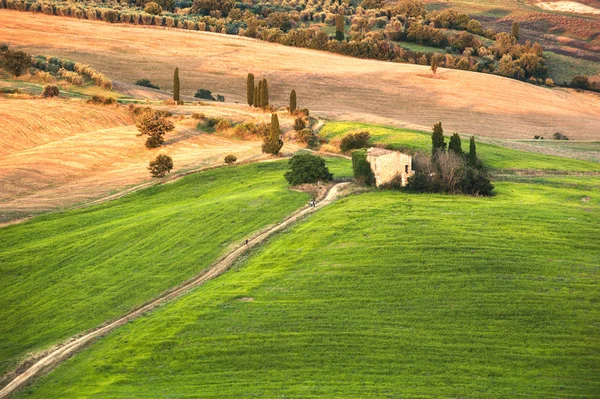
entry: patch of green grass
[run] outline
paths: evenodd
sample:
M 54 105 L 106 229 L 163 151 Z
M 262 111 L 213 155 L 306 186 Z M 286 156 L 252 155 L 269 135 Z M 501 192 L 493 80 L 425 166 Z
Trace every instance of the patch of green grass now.
M 417 44 L 417 43 L 401 41 L 395 41 L 393 43 L 405 49 L 410 50 L 415 52 L 432 53 L 440 53 L 445 54 L 446 52 L 445 50 L 437 47 L 430 46 Z
M 521 151 L 483 143 L 477 143 L 477 153 L 487 166 L 493 169 L 525 169 L 567 171 L 600 171 L 600 164 L 595 162 L 573 159 Z M 408 151 L 430 151 L 431 147 L 430 133 L 400 128 L 351 122 L 329 122 L 321 129 L 320 134 L 330 139 L 343 136 L 349 133 L 364 131 L 370 132 L 373 142 L 389 145 L 393 149 Z M 468 139 L 463 137 L 463 150 L 468 151 Z
M 346 197 L 272 239 L 245 262 L 179 300 L 121 328 L 73 358 L 17 396 L 46 398 L 115 397 L 324 397 L 329 398 L 370 397 L 425 398 L 593 398 L 600 390 L 597 372 L 600 367 L 600 246 L 597 233 L 600 220 L 600 190 L 587 187 L 588 179 L 565 177 L 561 181 L 499 182 L 495 198 L 374 192 Z
M 549 71 L 549 77 L 557 84 L 561 84 L 564 82 L 570 83 L 570 82 L 574 76 L 581 75 L 592 76 L 600 74 L 600 63 L 571 57 L 548 51 L 544 51 L 544 55 L 546 58 Z
M 207 268 L 233 245 L 266 226 L 277 222 L 306 203 L 308 194 L 289 190 L 283 175 L 288 166 L 286 161 L 216 169 L 186 177 L 176 182 L 154 187 L 98 206 L 39 217 L 29 222 L 0 229 L 0 367 L 0 374 L 12 367 L 28 352 L 39 350 L 121 315 Z M 334 172 L 350 174 L 350 161 L 336 158 L 327 161 Z

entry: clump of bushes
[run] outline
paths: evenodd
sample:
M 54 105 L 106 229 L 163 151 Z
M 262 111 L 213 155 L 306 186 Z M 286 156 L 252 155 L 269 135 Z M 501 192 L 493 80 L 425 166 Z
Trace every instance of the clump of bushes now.
M 319 182 L 320 181 L 331 181 L 333 176 L 328 169 L 323 158 L 312 154 L 299 154 L 293 156 L 289 161 L 289 170 L 283 175 L 290 185 L 310 184 Z
M 148 2 L 145 7 L 144 10 L 145 13 L 153 15 L 158 15 L 162 14 L 163 10 L 161 6 L 155 2 Z
M 236 162 L 237 161 L 237 157 L 236 156 L 232 154 L 227 154 L 229 155 L 225 156 L 224 161 L 226 164 L 230 165 Z
M 197 120 L 201 120 L 205 119 L 205 115 L 202 113 L 193 113 L 191 116 L 192 118 Z
M 356 181 L 360 184 L 368 186 L 375 186 L 375 177 L 370 165 L 370 164 L 367 160 L 367 151 L 363 149 L 353 151 L 352 156 L 352 160 L 353 174 Z
M 219 132 L 223 132 L 231 128 L 231 124 L 229 120 L 225 119 L 221 119 L 215 126 L 215 131 Z
M 197 98 L 215 101 L 224 102 L 225 98 L 221 95 L 219 94 L 218 93 L 216 97 L 213 96 L 211 91 L 206 89 L 198 89 L 196 93 L 194 95 L 195 98 Z
M 560 132 L 557 132 L 553 134 L 553 139 L 556 140 L 569 140 L 569 138 L 564 134 Z
M 60 95 L 60 91 L 57 85 L 51 84 L 43 86 L 42 96 L 46 98 L 54 97 L 58 97 Z
M 115 103 L 116 101 L 117 100 L 113 97 L 109 96 L 96 95 L 92 95 L 90 99 L 87 101 L 90 103 L 106 105 L 110 105 Z
M 235 125 L 233 129 L 233 133 L 236 137 L 241 138 L 251 138 L 256 137 L 263 138 L 267 137 L 270 132 L 270 125 L 265 123 L 258 124 L 251 122 L 246 122 Z
M 145 110 L 138 116 L 136 125 L 139 130 L 138 136 L 146 135 L 148 136 L 145 144 L 147 148 L 156 148 L 161 146 L 164 142 L 164 135 L 174 129 L 174 124 L 162 114 L 152 109 L 149 108 Z
M 346 152 L 352 149 L 358 149 L 367 147 L 371 138 L 370 133 L 365 131 L 366 132 L 351 133 L 344 136 L 341 140 L 340 145 L 340 149 L 342 152 Z
M 148 168 L 152 176 L 158 178 L 163 177 L 172 170 L 173 166 L 173 161 L 171 157 L 167 155 L 163 154 L 159 154 L 154 160 L 150 162 Z
M 138 80 L 135 82 L 135 85 L 152 88 L 155 89 L 160 89 L 160 87 L 156 85 L 151 83 L 151 81 L 147 78 L 143 78 Z

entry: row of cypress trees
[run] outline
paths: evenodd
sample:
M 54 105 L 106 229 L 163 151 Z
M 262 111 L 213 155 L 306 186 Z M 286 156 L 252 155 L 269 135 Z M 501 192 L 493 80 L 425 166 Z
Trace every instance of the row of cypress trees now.
M 253 106 L 259 108 L 264 108 L 268 107 L 269 103 L 269 99 L 268 84 L 266 78 L 259 81 L 258 84 L 255 84 L 255 78 L 253 74 L 249 72 L 247 79 L 247 101 L 248 105 Z

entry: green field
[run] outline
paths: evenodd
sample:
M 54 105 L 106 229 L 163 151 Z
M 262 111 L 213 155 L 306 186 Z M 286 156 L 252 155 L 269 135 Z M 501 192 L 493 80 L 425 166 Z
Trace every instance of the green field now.
M 559 171 L 569 171 L 586 172 L 593 171 L 600 172 L 600 164 L 595 162 L 571 159 L 535 153 L 525 152 L 479 142 L 476 147 L 478 155 L 490 169 L 525 169 Z M 350 122 L 329 122 L 321 129 L 320 134 L 330 139 L 339 138 L 347 134 L 362 131 L 367 131 L 371 134 L 372 142 L 390 145 L 393 149 L 412 151 L 431 151 L 431 133 L 399 128 Z M 463 150 L 468 151 L 468 138 L 463 138 L 462 142 Z
M 39 350 L 121 315 L 205 269 L 232 246 L 265 226 L 277 222 L 306 203 L 308 194 L 288 190 L 283 174 L 287 166 L 286 161 L 216 169 L 186 177 L 176 182 L 158 186 L 97 206 L 39 217 L 30 222 L 0 229 L 0 367 L 0 375 L 16 364 L 27 352 Z M 349 161 L 335 158 L 327 161 L 337 178 L 351 174 Z
M 194 397 L 463 398 L 595 398 L 600 391 L 600 291 L 598 226 L 600 222 L 600 178 L 563 177 L 554 179 L 497 182 L 496 196 L 489 198 L 440 195 L 411 195 L 395 192 L 372 192 L 343 198 L 277 236 L 234 269 L 175 302 L 122 327 L 20 393 L 17 397 L 60 398 L 101 397 Z
M 549 69 L 549 77 L 557 84 L 569 83 L 574 76 L 579 75 L 593 76 L 600 74 L 600 63 L 576 58 L 563 55 L 548 51 L 543 53 L 546 58 Z

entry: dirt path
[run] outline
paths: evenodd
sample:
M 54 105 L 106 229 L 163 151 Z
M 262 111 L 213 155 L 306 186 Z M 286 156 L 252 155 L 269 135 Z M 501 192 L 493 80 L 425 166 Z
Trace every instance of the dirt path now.
M 304 217 L 331 203 L 337 196 L 339 191 L 351 183 L 343 182 L 332 186 L 314 208 L 306 207 L 297 211 L 280 223 L 264 230 L 248 240 L 247 244 L 243 243 L 235 249 L 225 255 L 207 270 L 178 286 L 165 292 L 158 297 L 137 309 L 130 312 L 118 319 L 81 336 L 72 338 L 47 352 L 30 366 L 12 379 L 0 392 L 0 399 L 7 397 L 44 372 L 48 372 L 65 360 L 87 345 L 118 327 L 150 311 L 159 306 L 184 294 L 193 288 L 203 284 L 207 281 L 224 273 L 233 263 L 237 259 L 251 248 L 263 242 L 273 234 L 282 230 Z

